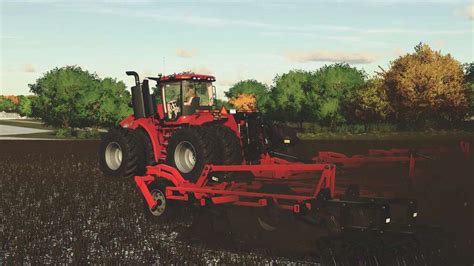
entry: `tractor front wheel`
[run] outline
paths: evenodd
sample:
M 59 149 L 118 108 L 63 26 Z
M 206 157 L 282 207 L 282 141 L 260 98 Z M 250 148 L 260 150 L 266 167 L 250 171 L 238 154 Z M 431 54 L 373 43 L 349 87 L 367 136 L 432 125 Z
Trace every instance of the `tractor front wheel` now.
M 203 169 L 206 164 L 219 164 L 221 160 L 220 152 L 217 148 L 215 141 L 211 137 L 204 129 L 197 127 L 192 127 L 179 130 L 171 137 L 167 150 L 167 163 L 177 169 L 185 179 L 195 182 L 199 177 Z
M 101 170 L 105 175 L 115 177 L 123 177 L 128 178 L 138 174 L 138 164 L 143 160 L 142 155 L 136 134 L 133 129 L 127 129 L 118 127 L 110 130 L 101 140 L 99 152 L 99 165 Z

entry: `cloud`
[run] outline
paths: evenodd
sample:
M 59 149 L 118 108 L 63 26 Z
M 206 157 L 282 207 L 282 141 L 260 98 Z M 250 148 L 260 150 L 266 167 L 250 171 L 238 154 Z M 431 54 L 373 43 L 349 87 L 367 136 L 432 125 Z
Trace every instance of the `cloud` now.
M 298 52 L 291 52 L 286 55 L 287 59 L 293 62 L 305 63 L 308 62 L 343 62 L 355 64 L 368 64 L 374 62 L 376 58 L 375 54 L 359 52 L 361 53 L 354 53 L 337 51 L 319 50 L 312 50 L 314 51 Z
M 32 73 L 36 72 L 36 71 L 33 65 L 31 64 L 25 64 L 24 66 L 23 64 L 22 71 L 28 73 Z
M 468 6 L 465 11 L 465 13 L 468 19 L 470 20 L 474 20 L 474 4 L 469 6 Z
M 197 67 L 193 67 L 189 70 L 192 72 L 199 74 L 209 75 L 213 75 L 213 71 L 208 68 L 204 66 L 195 66 Z
M 193 51 L 180 48 L 177 48 L 176 51 L 176 55 L 179 57 L 186 58 L 190 58 L 194 56 L 195 56 L 195 52 Z
M 472 5 L 465 6 L 464 8 L 459 8 L 453 11 L 453 13 L 454 15 L 466 18 L 469 20 L 474 20 L 474 4 L 470 4 Z M 471 31 L 472 33 L 472 30 Z

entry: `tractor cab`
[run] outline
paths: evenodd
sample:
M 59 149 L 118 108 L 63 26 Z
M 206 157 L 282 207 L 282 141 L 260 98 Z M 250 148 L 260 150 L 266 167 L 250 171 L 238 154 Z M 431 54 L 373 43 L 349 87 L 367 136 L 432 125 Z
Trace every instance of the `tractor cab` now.
M 157 89 L 155 92 L 157 98 L 161 99 L 164 117 L 167 120 L 175 120 L 181 116 L 194 114 L 198 110 L 211 110 L 214 104 L 215 98 L 215 88 L 212 83 L 216 79 L 212 76 L 195 74 L 193 73 L 182 73 L 166 76 L 152 77 L 147 78 L 157 82 Z

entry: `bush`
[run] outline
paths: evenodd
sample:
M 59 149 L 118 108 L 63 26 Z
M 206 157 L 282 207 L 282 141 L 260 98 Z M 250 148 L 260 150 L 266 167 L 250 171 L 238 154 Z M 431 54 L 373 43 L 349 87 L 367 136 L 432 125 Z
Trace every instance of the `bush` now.
M 366 131 L 365 126 L 360 124 L 354 124 L 352 125 L 341 125 L 337 127 L 336 127 L 334 131 L 337 133 L 357 134 L 365 133 Z
M 72 136 L 72 132 L 70 128 L 57 128 L 55 131 L 55 136 L 61 138 L 68 138 Z
M 96 129 L 92 128 L 88 128 L 86 129 L 82 129 L 78 131 L 77 132 L 77 138 L 82 139 L 98 139 L 100 135 L 100 132 Z
M 371 124 L 367 125 L 367 132 L 385 133 L 389 132 L 393 132 L 398 130 L 397 126 L 395 124 L 385 123 L 373 123 L 375 124 Z

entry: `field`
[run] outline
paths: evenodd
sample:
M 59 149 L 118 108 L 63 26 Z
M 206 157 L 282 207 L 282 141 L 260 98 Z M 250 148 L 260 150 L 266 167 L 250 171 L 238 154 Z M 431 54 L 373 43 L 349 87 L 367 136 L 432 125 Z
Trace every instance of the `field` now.
M 288 232 L 272 237 L 270 241 L 260 240 L 260 236 L 244 236 L 240 234 L 242 228 L 222 227 L 214 221 L 220 218 L 209 211 L 183 208 L 174 216 L 158 223 L 148 221 L 143 214 L 143 203 L 132 180 L 116 180 L 102 175 L 97 166 L 98 141 L 65 141 L 0 141 L 0 260 L 0 264 L 87 263 L 118 263 L 127 264 L 148 263 L 172 264 L 244 263 L 248 264 L 265 263 L 313 263 L 319 260 L 318 253 L 310 242 L 288 243 Z M 406 178 L 407 165 L 386 167 L 378 166 L 365 167 L 355 173 L 339 170 L 336 180 L 337 184 L 344 186 L 350 183 L 360 183 L 367 189 L 381 196 L 408 196 L 417 198 L 419 202 L 420 223 L 440 225 L 444 233 L 439 246 L 457 246 L 454 252 L 447 255 L 439 255 L 438 264 L 460 264 L 472 265 L 472 242 L 473 162 L 463 160 L 461 156 L 449 156 L 430 162 L 417 165 L 417 179 L 416 186 Z M 361 153 L 370 148 L 411 147 L 457 145 L 451 141 L 426 142 L 414 141 L 302 141 L 293 152 L 308 158 L 318 150 L 332 150 L 352 154 Z M 237 210 L 234 215 L 244 215 Z

